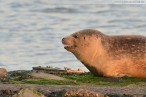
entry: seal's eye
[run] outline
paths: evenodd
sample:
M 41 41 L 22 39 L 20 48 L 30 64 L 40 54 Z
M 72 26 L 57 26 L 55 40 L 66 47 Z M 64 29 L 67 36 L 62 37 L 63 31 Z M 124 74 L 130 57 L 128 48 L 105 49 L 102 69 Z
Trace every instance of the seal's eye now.
M 77 35 L 73 35 L 74 38 L 78 38 L 78 36 Z

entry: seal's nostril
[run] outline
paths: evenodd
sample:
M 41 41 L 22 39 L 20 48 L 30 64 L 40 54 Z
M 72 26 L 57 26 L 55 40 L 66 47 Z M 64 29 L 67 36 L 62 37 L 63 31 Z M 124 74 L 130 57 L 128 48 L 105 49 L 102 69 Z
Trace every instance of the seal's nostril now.
M 64 42 L 65 38 L 62 38 L 62 42 Z

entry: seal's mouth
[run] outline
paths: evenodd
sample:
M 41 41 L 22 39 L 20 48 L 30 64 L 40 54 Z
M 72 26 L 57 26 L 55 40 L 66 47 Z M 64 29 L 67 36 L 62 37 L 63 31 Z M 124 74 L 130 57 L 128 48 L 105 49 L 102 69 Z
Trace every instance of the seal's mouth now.
M 73 49 L 77 46 L 66 44 L 64 44 L 64 48 L 68 50 L 69 49 Z
M 63 38 L 62 40 L 62 44 L 63 44 L 65 49 L 68 51 L 73 52 L 74 51 L 76 46 L 75 45 L 73 40 L 71 39 L 73 38 Z

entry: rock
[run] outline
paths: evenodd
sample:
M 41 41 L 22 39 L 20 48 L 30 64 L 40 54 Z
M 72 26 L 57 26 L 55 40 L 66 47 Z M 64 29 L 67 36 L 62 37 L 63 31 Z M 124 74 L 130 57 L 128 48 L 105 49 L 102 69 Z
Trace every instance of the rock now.
M 36 72 L 38 73 L 32 73 L 31 76 L 33 78 L 41 78 L 48 79 L 61 80 L 67 80 L 65 78 L 57 76 L 57 75 L 50 74 L 41 72 Z
M 9 90 L 11 89 L 7 89 L 3 90 L 0 90 L 0 97 L 10 97 L 18 92 L 19 91 Z
M 46 97 L 44 95 L 33 89 L 28 88 L 20 90 L 18 94 L 13 95 L 12 97 Z
M 88 90 L 82 89 L 76 89 L 78 90 L 73 90 L 65 93 L 64 96 L 65 97 L 104 97 L 104 95 L 100 93 Z
M 9 78 L 13 80 L 13 79 L 17 80 L 16 79 L 19 81 L 25 80 L 26 79 L 30 79 L 31 78 L 30 74 L 33 72 L 30 70 L 15 70 L 17 71 L 12 71 L 8 72 L 9 76 Z
M 0 80 L 6 80 L 8 78 L 8 74 L 6 69 L 4 68 L 0 68 Z

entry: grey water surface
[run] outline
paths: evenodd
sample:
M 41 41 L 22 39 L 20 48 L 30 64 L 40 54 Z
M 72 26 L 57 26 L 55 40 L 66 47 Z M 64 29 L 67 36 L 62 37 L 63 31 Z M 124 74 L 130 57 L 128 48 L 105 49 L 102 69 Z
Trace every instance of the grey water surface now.
M 64 50 L 61 40 L 63 37 L 73 33 L 74 32 L 83 29 L 89 28 L 93 28 L 97 29 L 106 34 L 110 35 L 131 34 L 135 34 L 146 35 L 146 4 L 136 5 L 130 4 L 132 5 L 124 4 L 101 4 L 96 2 L 96 0 L 90 1 L 92 0 L 84 0 L 89 2 L 83 3 L 81 1 L 75 2 L 72 0 L 30 0 L 0 0 L 0 67 L 5 68 L 9 70 L 22 70 L 26 69 L 28 70 L 35 66 L 50 66 L 62 68 L 67 67 L 74 69 L 80 68 L 86 70 L 86 68 L 70 53 Z

